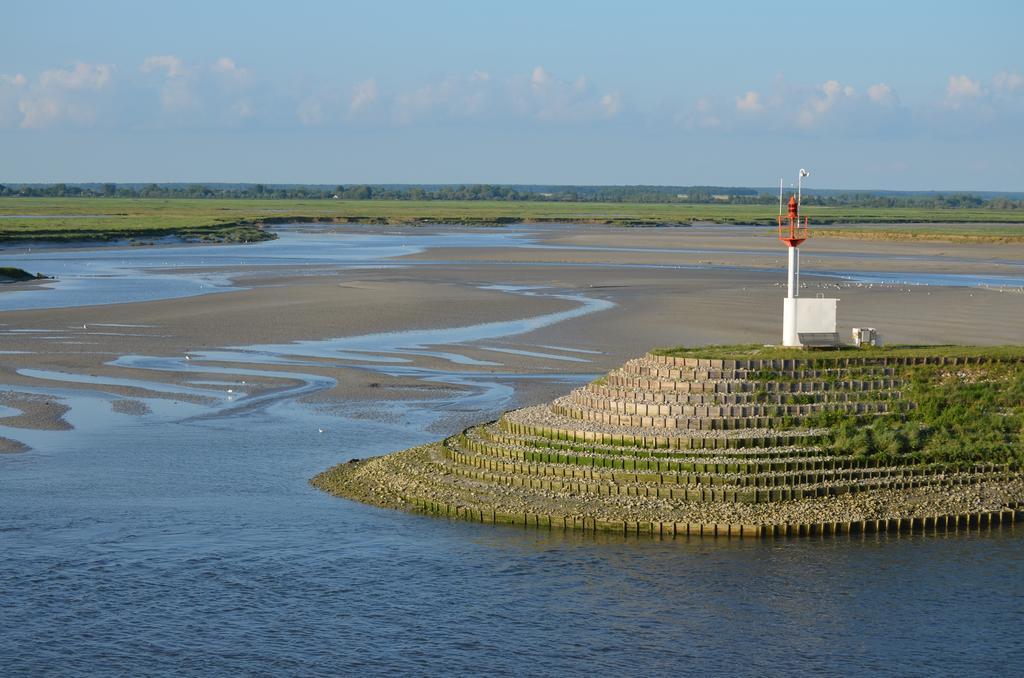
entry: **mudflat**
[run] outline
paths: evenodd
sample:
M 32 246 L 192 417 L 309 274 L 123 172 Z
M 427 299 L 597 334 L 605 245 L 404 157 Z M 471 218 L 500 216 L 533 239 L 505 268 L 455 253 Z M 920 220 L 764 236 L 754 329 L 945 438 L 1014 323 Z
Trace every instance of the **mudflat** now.
M 37 406 L 40 389 L 100 389 L 119 398 L 118 411 L 145 417 L 145 397 L 202 402 L 205 396 L 177 389 L 204 377 L 201 366 L 212 368 L 207 379 L 224 378 L 213 369 L 229 365 L 261 371 L 245 380 L 246 397 L 284 395 L 295 382 L 293 363 L 269 361 L 259 347 L 271 345 L 279 356 L 292 344 L 401 332 L 466 327 L 546 316 L 578 309 L 584 300 L 601 301 L 600 308 L 502 335 L 498 330 L 462 341 L 437 338 L 443 349 L 402 351 L 360 344 L 357 352 L 304 352 L 301 371 L 334 380 L 334 385 L 303 393 L 303 400 L 323 402 L 428 397 L 447 388 L 442 378 L 425 383 L 418 377 L 366 368 L 372 357 L 404 361 L 396 364 L 468 373 L 597 375 L 654 346 L 774 342 L 780 333 L 785 251 L 768 228 L 618 228 L 559 225 L 522 228 L 524 243 L 493 247 L 443 247 L 392 258 L 388 267 L 307 266 L 292 270 L 234 267 L 231 273 L 240 290 L 161 301 L 0 312 L 0 376 L 11 412 L 0 420 L 5 427 L 63 428 L 62 408 Z M 840 327 L 875 326 L 889 343 L 958 343 L 988 345 L 1020 342 L 1024 336 L 1024 289 L 1014 284 L 984 287 L 964 282 L 944 283 L 942 276 L 1020 279 L 1024 274 L 1024 246 L 958 243 L 862 241 L 816 238 L 803 247 L 803 294 L 840 297 Z M 398 233 L 414 244 L 420 235 L 468 229 L 329 226 L 341 246 L 347 234 Z M 517 405 L 532 405 L 557 396 L 566 388 L 548 380 L 516 380 Z M 189 372 L 143 369 L 121 359 L 128 355 L 194 360 Z M 843 279 L 848 272 L 892 274 L 890 283 Z M 222 360 L 220 352 L 241 347 L 247 351 Z M 0 287 L 0 301 L 17 285 Z M 916 276 L 931 284 L 905 284 Z

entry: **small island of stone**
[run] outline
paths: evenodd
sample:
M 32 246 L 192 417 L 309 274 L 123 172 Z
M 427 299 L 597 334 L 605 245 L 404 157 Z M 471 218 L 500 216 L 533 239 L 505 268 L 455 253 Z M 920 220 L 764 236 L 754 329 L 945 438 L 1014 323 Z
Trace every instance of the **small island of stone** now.
M 655 350 L 549 404 L 515 410 L 439 442 L 375 458 L 338 465 L 314 478 L 311 484 L 329 493 L 381 506 L 484 522 L 660 535 L 775 536 L 965 529 L 1007 523 L 1023 518 L 1024 478 L 1019 466 L 1024 456 L 1024 347 L 897 347 L 817 351 L 755 346 Z

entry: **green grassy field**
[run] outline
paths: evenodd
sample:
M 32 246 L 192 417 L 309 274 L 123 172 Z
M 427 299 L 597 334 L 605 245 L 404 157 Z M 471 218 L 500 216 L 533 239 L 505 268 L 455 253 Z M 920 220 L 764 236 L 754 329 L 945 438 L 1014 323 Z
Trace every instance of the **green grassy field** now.
M 227 200 L 205 199 L 43 198 L 0 197 L 0 240 L 53 240 L 146 238 L 174 235 L 192 239 L 245 241 L 268 237 L 259 226 L 290 221 L 315 221 L 354 223 L 502 225 L 512 223 L 587 223 L 629 226 L 714 224 L 774 224 L 774 210 L 771 206 L 715 204 L 568 203 L 542 202 L 460 201 Z M 865 238 L 994 241 L 1024 241 L 1024 213 L 1012 210 L 972 209 L 860 208 L 813 207 L 805 209 L 818 235 Z

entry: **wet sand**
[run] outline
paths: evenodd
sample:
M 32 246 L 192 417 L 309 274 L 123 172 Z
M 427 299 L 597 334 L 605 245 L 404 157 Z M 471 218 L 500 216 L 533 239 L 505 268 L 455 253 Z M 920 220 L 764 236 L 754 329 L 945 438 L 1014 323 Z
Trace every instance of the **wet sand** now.
M 28 393 L 13 391 L 0 392 L 0 404 L 18 412 L 16 414 L 0 417 L 0 425 L 21 428 L 44 430 L 68 430 L 72 427 L 63 418 L 70 408 L 63 404 L 56 402 L 54 398 Z
M 557 249 L 511 249 L 501 250 L 435 249 L 407 257 L 419 260 L 441 260 L 445 259 L 512 262 L 595 263 L 646 265 L 705 265 L 785 268 L 786 248 L 777 240 L 775 228 L 704 227 L 700 228 L 630 228 L 593 226 L 572 228 L 559 227 L 540 229 L 543 244 Z M 923 241 L 918 242 L 813 238 L 801 249 L 803 272 L 812 274 L 814 270 L 899 271 L 923 273 L 1021 275 L 1024 264 L 1024 244 L 965 244 Z
M 455 327 L 555 313 L 579 306 L 570 300 L 483 289 L 487 285 L 533 286 L 613 302 L 613 308 L 552 324 L 527 334 L 471 342 L 442 350 L 494 365 L 454 365 L 462 373 L 594 374 L 604 372 L 654 346 L 775 342 L 780 332 L 783 276 L 777 271 L 732 270 L 728 267 L 782 268 L 784 249 L 767 230 L 562 227 L 533 229 L 540 243 L 569 249 L 516 248 L 445 248 L 394 259 L 405 267 L 349 270 L 319 266 L 292 273 L 264 270 L 238 273 L 236 280 L 251 289 L 164 301 L 0 313 L 0 382 L 9 391 L 32 387 L 98 388 L 19 374 L 19 370 L 48 370 L 100 378 L 137 379 L 150 385 L 103 385 L 102 390 L 120 397 L 119 411 L 144 416 L 145 403 L 127 404 L 124 398 L 153 397 L 197 400 L 197 396 L 159 391 L 161 383 L 181 385 L 205 376 L 200 372 L 155 371 L 107 364 L 124 355 L 181 357 L 225 347 L 284 343 L 429 328 Z M 1024 340 L 1024 293 L 963 287 L 864 285 L 808 275 L 820 270 L 893 270 L 894 256 L 907 272 L 1020 275 L 1024 268 L 1024 246 L 862 241 L 820 239 L 807 244 L 803 260 L 804 295 L 838 296 L 842 335 L 852 326 L 876 326 L 888 343 L 1017 343 Z M 349 401 L 435 397 L 449 388 L 446 384 L 366 369 L 358 360 L 307 357 L 301 371 L 334 379 L 337 385 L 303 397 L 329 405 Z M 246 379 L 247 395 L 279 393 L 296 384 L 289 367 L 254 360 L 253 366 L 268 373 Z M 568 388 L 547 381 L 516 381 L 518 405 L 547 401 Z M 37 408 L 3 425 L 42 427 L 63 426 L 62 411 Z M 452 371 L 451 361 L 431 355 L 405 355 L 411 366 Z M 374 226 L 334 230 L 373 233 Z M 630 248 L 626 252 L 587 248 Z M 678 253 L 669 249 L 713 250 Z M 209 380 L 226 378 L 211 371 Z M 222 367 L 215 359 L 202 364 Z
M 0 437 L 0 454 L 11 454 L 24 452 L 29 450 L 28 446 L 20 442 L 6 438 Z

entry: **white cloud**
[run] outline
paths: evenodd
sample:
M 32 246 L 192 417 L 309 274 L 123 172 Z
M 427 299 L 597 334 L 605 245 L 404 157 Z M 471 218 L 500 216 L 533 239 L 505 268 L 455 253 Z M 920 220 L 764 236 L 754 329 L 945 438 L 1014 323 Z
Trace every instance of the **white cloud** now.
M 252 72 L 240 66 L 232 58 L 222 57 L 211 63 L 191 67 L 181 58 L 175 55 L 149 55 L 140 66 L 140 71 L 154 78 L 158 88 L 161 115 L 153 117 L 159 125 L 206 124 L 215 123 L 231 125 L 256 117 L 258 108 L 253 102 L 252 91 Z
M 110 83 L 112 74 L 112 67 L 108 65 L 94 65 L 77 62 L 71 70 L 57 69 L 44 71 L 39 78 L 40 87 L 45 88 L 75 90 L 91 89 L 96 90 L 101 89 Z
M 756 113 L 763 110 L 764 106 L 760 100 L 760 95 L 754 91 L 748 91 L 744 96 L 736 98 L 735 102 L 736 110 L 745 113 Z
M 562 80 L 541 66 L 537 66 L 527 73 L 505 78 L 497 78 L 486 72 L 477 71 L 461 76 L 451 76 L 398 95 L 392 101 L 393 119 L 395 123 L 404 125 L 430 117 L 469 119 L 485 115 L 517 117 L 538 120 L 563 122 L 585 120 L 609 119 L 618 116 L 624 108 L 624 96 L 618 91 L 596 91 L 586 76 L 581 76 L 571 81 Z
M 18 108 L 22 115 L 21 127 L 27 129 L 47 127 L 60 117 L 61 107 L 55 99 L 42 97 L 22 98 L 18 103 Z
M 672 118 L 675 124 L 690 130 L 714 129 L 727 133 L 742 129 L 747 133 L 779 134 L 794 132 L 805 134 L 827 128 L 831 133 L 860 135 L 883 133 L 905 125 L 907 113 L 894 89 L 884 82 L 862 87 L 831 78 L 816 85 L 790 83 L 778 77 L 770 86 L 747 90 L 727 99 L 700 97 L 688 108 L 684 108 Z
M 365 121 L 375 119 L 372 115 L 381 97 L 376 79 L 371 78 L 355 84 L 348 90 L 337 87 L 326 88 L 312 93 L 301 99 L 294 109 L 294 114 L 303 126 L 317 126 L 342 123 L 347 120 L 354 122 L 361 120 Z
M 0 128 L 6 127 L 16 124 L 22 116 L 19 106 L 19 100 L 24 94 L 28 80 L 23 74 L 10 75 L 0 74 Z
M 963 102 L 981 97 L 984 93 L 983 89 L 979 81 L 973 80 L 966 75 L 949 75 L 946 91 L 947 99 L 947 105 L 953 108 L 958 108 Z
M 622 111 L 623 97 L 618 91 L 597 92 L 586 76 L 581 75 L 571 82 L 560 79 L 541 66 L 535 66 L 527 79 L 521 76 L 510 78 L 505 87 L 510 110 L 520 116 L 544 121 L 565 122 L 615 117 Z
M 93 125 L 97 119 L 97 107 L 89 102 L 69 101 L 51 93 L 39 92 L 22 98 L 18 103 L 18 108 L 22 115 L 20 126 L 26 129 L 38 129 L 48 127 L 61 121 L 66 121 L 78 126 L 88 127 Z
M 114 68 L 110 65 L 76 62 L 71 68 L 46 70 L 41 73 L 36 83 L 30 86 L 27 78 L 19 74 L 15 76 L 5 76 L 4 85 L 18 89 L 17 108 L 20 115 L 20 127 L 28 129 L 39 129 L 64 121 L 81 126 L 92 126 L 98 117 L 98 109 L 101 102 L 99 92 L 107 88 L 112 81 Z M 10 120 L 11 115 L 3 114 L 4 121 Z
M 536 66 L 533 70 L 531 76 L 531 83 L 536 87 L 543 87 L 547 85 L 551 82 L 551 77 L 544 68 L 540 66 Z
M 160 97 L 162 109 L 170 113 L 178 113 L 200 107 L 199 100 L 187 81 L 179 79 L 172 79 L 165 83 L 161 89 Z
M 839 103 L 856 97 L 856 90 L 850 85 L 843 85 L 835 80 L 828 80 L 817 89 L 820 94 L 813 96 L 802 106 L 797 118 L 797 124 L 802 127 L 809 127 L 814 125 Z
M 179 57 L 172 55 L 154 55 L 146 58 L 139 69 L 144 73 L 150 73 L 156 71 L 163 71 L 167 77 L 174 78 L 184 75 L 185 71 L 183 62 Z
M 349 115 L 356 115 L 370 107 L 378 100 L 378 88 L 375 79 L 371 78 L 356 85 L 349 103 Z
M 622 105 L 622 100 L 621 95 L 617 92 L 612 92 L 601 97 L 600 103 L 604 112 L 607 117 L 614 117 L 621 111 Z
M 1015 71 L 1013 72 L 1004 71 L 997 74 L 993 77 L 993 85 L 996 90 L 1000 92 L 1011 92 L 1024 87 L 1024 76 Z
M 239 67 L 233 59 L 226 57 L 221 57 L 209 68 L 215 73 L 220 75 L 230 81 L 239 84 L 245 84 L 249 82 L 251 75 L 250 71 L 244 67 Z
M 872 84 L 867 89 L 867 93 L 870 100 L 876 103 L 887 105 L 893 103 L 895 99 L 895 94 L 890 86 L 884 83 Z
M 160 104 L 163 111 L 174 116 L 180 116 L 186 112 L 199 109 L 200 105 L 199 97 L 194 88 L 195 74 L 188 69 L 182 59 L 173 55 L 155 55 L 146 58 L 140 66 L 140 72 L 162 77 L 163 82 L 160 88 Z
M 395 98 L 393 105 L 393 118 L 396 123 L 404 125 L 416 120 L 438 115 L 464 119 L 476 117 L 488 110 L 494 97 L 494 84 L 489 74 L 476 71 L 467 76 L 450 76 L 439 82 L 427 84 L 411 92 L 401 94 Z

